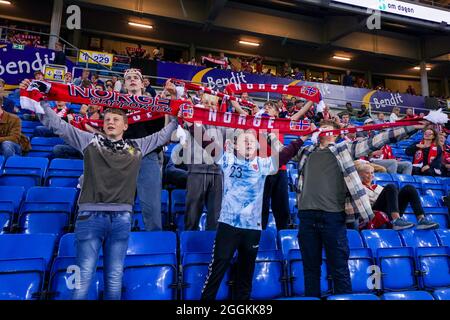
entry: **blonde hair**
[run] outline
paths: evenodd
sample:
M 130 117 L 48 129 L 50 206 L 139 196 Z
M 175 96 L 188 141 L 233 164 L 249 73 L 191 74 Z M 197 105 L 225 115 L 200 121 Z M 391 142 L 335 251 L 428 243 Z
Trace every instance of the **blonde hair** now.
M 217 96 L 212 95 L 204 93 L 201 99 L 201 104 L 205 104 L 203 103 L 207 102 L 212 105 L 218 106 L 218 100 L 219 100 Z

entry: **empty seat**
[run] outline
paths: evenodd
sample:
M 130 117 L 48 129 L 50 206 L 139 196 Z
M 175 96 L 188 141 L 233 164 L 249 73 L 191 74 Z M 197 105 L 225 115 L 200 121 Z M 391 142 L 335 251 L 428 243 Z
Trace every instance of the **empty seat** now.
M 398 187 L 398 184 L 389 173 L 376 173 L 373 180 L 375 184 L 384 186 L 388 184 L 393 184 Z
M 441 245 L 442 246 L 446 246 L 450 247 L 450 230 L 448 229 L 436 229 L 438 230 L 434 230 L 438 238 Z
M 2 170 L 5 162 L 5 158 L 1 155 L 0 156 L 0 170 Z
M 19 227 L 23 233 L 46 233 L 61 234 L 69 224 L 76 200 L 78 191 L 74 188 L 40 187 L 31 187 L 28 191 L 19 216 Z
M 33 137 L 31 140 L 31 145 L 32 147 L 28 155 L 32 157 L 47 157 L 51 155 L 53 151 L 53 147 L 56 145 L 60 144 L 64 144 L 64 142 L 61 138 L 55 137 Z
M 420 247 L 416 249 L 417 269 L 420 273 L 421 277 L 421 284 L 422 288 L 429 290 L 445 287 L 450 287 L 450 247 Z
M 54 187 L 76 187 L 79 181 L 79 177 L 83 174 L 83 160 L 71 159 L 53 159 L 50 163 L 46 177 L 46 185 Z
M 2 174 L 0 177 L 0 185 L 15 186 L 22 186 L 27 189 L 33 186 L 37 186 L 41 185 L 44 176 L 49 162 L 47 158 L 42 158 L 22 157 L 14 156 L 9 158 L 8 158 L 3 169 Z
M 379 299 L 376 295 L 372 294 L 368 294 L 360 293 L 358 294 L 346 294 L 336 295 L 332 295 L 327 298 L 327 300 L 379 300 Z
M 422 230 L 406 229 L 408 230 L 403 230 L 399 232 L 405 246 L 414 248 L 421 247 L 436 247 L 440 245 L 437 237 L 433 230 Z
M 415 274 L 414 251 L 412 247 L 403 247 L 401 239 L 397 231 L 391 230 L 363 230 L 362 235 L 367 247 L 371 248 L 372 251 L 377 263 L 381 270 L 382 274 L 381 280 L 383 289 L 388 290 L 405 290 L 413 288 L 417 288 L 418 284 Z
M 123 283 L 124 290 L 122 298 L 126 300 L 175 300 L 177 292 L 176 287 L 178 277 L 177 268 L 177 241 L 176 234 L 172 232 L 162 231 L 157 232 L 139 232 L 131 233 L 128 247 L 127 256 L 125 260 Z
M 411 185 L 415 187 L 416 189 L 420 191 L 421 189 L 421 183 L 416 181 L 412 175 L 397 174 L 393 174 L 392 176 L 395 182 L 396 180 L 398 183 L 399 188 L 401 188 L 406 185 Z
M 40 295 L 43 291 L 44 279 L 52 257 L 56 239 L 54 235 L 32 235 L 10 234 L 0 235 L 0 300 L 24 300 L 39 299 Z
M 362 240 L 358 231 L 351 229 L 347 229 L 347 235 L 349 247 L 352 249 L 353 248 L 364 248 L 364 244 Z
M 268 299 L 272 299 L 280 297 L 284 295 L 284 282 L 282 281 L 283 273 L 283 261 L 282 256 L 277 247 L 276 231 L 275 233 L 271 230 L 262 230 L 258 253 L 256 259 L 255 269 L 253 279 L 253 284 L 252 288 L 251 299 L 259 300 Z
M 433 296 L 429 293 L 424 291 L 404 291 L 402 292 L 392 292 L 383 294 L 381 297 L 382 300 L 434 300 Z
M 15 214 L 18 214 L 20 206 L 24 196 L 25 191 L 23 187 L 15 186 L 0 186 L 0 234 L 10 229 Z
M 303 296 L 305 293 L 303 267 L 303 261 L 299 247 L 297 235 L 299 231 L 295 230 L 279 230 L 278 236 L 284 261 L 286 262 L 288 283 L 288 293 L 292 296 Z M 326 293 L 329 289 L 329 286 L 327 278 L 328 274 L 327 273 L 326 260 L 323 258 L 321 269 L 321 289 L 322 293 Z
M 450 300 L 450 288 L 445 288 L 447 289 L 439 289 L 434 291 L 433 294 L 434 298 L 437 300 Z
M 50 276 L 48 294 L 49 298 L 53 300 L 71 300 L 75 284 L 74 280 L 70 281 L 70 277 L 73 276 L 73 270 L 69 267 L 76 265 L 76 250 L 75 233 L 68 233 L 61 237 L 58 249 L 57 255 L 52 265 Z M 100 252 L 100 257 L 97 264 L 97 269 L 88 292 L 88 300 L 98 300 L 103 290 L 103 273 L 102 266 L 103 268 L 102 252 Z M 67 284 L 73 284 L 71 286 Z
M 208 271 L 208 267 L 212 259 L 213 246 L 216 233 L 215 231 L 185 231 L 180 234 L 180 253 L 182 269 L 182 276 L 183 286 L 181 299 L 186 300 L 200 300 L 201 292 L 205 282 Z M 228 284 L 230 275 L 230 271 L 228 270 L 222 282 L 216 297 L 217 300 L 229 299 L 229 288 Z

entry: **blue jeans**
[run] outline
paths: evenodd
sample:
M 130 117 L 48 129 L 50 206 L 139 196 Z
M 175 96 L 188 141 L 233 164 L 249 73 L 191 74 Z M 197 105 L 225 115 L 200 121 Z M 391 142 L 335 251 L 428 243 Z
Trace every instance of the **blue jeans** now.
M 299 231 L 298 236 L 300 249 L 302 254 L 304 269 L 305 295 L 312 297 L 321 297 L 320 282 L 322 258 L 322 247 L 324 247 L 329 271 L 333 282 L 334 294 L 343 294 L 352 292 L 349 268 L 348 269 L 349 250 L 344 212 L 332 213 L 330 212 L 307 210 L 309 211 L 299 211 Z
M 104 300 L 121 300 L 123 270 L 124 262 L 126 255 L 131 227 L 131 212 L 120 212 L 84 211 L 79 212 L 75 226 L 76 248 L 76 263 L 80 270 L 80 287 L 74 290 L 73 297 L 74 300 L 87 300 L 90 285 L 95 274 L 100 250 L 103 246 L 104 288 Z
M 18 155 L 20 156 L 22 152 L 21 147 L 20 145 L 11 141 L 5 141 L 1 143 L 0 144 L 0 154 L 4 156 L 6 158 L 13 156 Z
M 152 152 L 144 157 L 141 163 L 141 166 L 137 182 L 137 190 L 142 210 L 142 215 L 146 230 L 147 231 L 162 231 L 161 204 L 161 199 L 162 181 L 161 166 L 159 160 L 158 153 Z
M 76 149 L 73 147 L 69 145 L 55 145 L 53 148 L 52 158 L 76 159 L 83 159 L 83 155 Z

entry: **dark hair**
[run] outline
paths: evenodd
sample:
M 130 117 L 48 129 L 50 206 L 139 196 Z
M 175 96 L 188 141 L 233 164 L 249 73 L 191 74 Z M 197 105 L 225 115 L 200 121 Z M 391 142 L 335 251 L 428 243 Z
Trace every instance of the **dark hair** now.
M 345 116 L 349 116 L 350 118 L 350 113 L 348 112 L 342 112 L 341 115 L 341 117 Z
M 336 122 L 332 120 L 321 120 L 319 124 L 319 126 L 331 126 L 335 129 L 340 129 L 340 125 Z
M 128 118 L 126 112 L 124 110 L 117 108 L 107 108 L 104 113 L 104 118 L 108 112 L 109 113 L 110 113 L 122 116 L 124 120 L 125 123 L 128 123 Z

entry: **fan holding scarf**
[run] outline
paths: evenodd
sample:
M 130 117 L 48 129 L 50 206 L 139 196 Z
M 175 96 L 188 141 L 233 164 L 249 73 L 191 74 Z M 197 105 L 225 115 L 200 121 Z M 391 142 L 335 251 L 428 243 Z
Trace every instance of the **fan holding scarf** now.
M 437 176 L 441 176 L 441 171 L 442 149 L 438 142 L 439 136 L 435 129 L 428 127 L 424 130 L 423 136 L 423 140 L 418 144 L 415 143 L 406 149 L 406 155 L 414 156 L 413 161 L 413 175 Z

